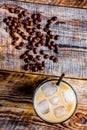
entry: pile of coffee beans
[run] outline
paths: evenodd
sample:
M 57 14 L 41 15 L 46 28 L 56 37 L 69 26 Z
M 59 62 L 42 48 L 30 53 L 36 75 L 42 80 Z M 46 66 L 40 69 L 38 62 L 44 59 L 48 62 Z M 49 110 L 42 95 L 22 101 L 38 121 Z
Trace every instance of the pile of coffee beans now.
M 17 14 L 17 17 L 11 16 L 9 16 L 3 19 L 4 23 L 7 25 L 6 29 L 7 33 L 9 33 L 12 39 L 12 44 L 15 48 L 19 50 L 23 48 L 26 48 L 26 51 L 20 57 L 20 59 L 23 59 L 25 63 L 24 68 L 24 70 L 31 70 L 35 72 L 37 72 L 39 70 L 44 70 L 45 68 L 45 60 L 48 59 L 56 63 L 58 62 L 58 58 L 53 55 L 50 55 L 50 53 L 47 53 L 45 49 L 38 49 L 42 46 L 46 47 L 50 50 L 48 51 L 52 51 L 58 54 L 58 44 L 55 43 L 56 40 L 59 40 L 60 36 L 57 34 L 58 35 L 53 35 L 51 28 L 52 24 L 55 24 L 56 20 L 57 22 L 57 18 L 58 17 L 54 16 L 47 20 L 45 27 L 43 27 L 41 23 L 42 23 L 42 15 L 39 13 L 34 13 L 32 14 L 29 12 L 28 11 L 16 6 L 17 7 L 9 7 L 8 10 L 11 13 Z M 19 40 L 21 36 L 22 41 L 20 43 Z

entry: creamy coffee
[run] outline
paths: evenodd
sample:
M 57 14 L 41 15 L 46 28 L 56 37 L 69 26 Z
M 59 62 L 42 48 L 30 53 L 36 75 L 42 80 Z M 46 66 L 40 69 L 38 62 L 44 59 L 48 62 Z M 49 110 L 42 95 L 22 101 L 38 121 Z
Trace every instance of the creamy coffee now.
M 74 112 L 76 108 L 77 100 L 76 95 L 74 91 L 71 86 L 67 83 L 63 81 L 61 82 L 59 87 L 56 86 L 57 80 L 55 79 L 53 80 L 49 80 L 41 85 L 36 91 L 34 97 L 34 108 L 36 112 L 38 115 L 39 116 L 44 120 L 48 122 L 55 123 L 63 122 L 64 121 L 71 117 L 71 116 Z

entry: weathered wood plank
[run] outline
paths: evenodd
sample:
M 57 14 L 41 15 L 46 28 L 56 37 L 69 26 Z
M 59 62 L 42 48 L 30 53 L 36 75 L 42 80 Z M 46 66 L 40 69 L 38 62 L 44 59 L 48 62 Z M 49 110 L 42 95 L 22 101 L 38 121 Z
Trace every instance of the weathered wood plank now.
M 83 8 L 87 8 L 87 0 L 72 0 L 74 1 L 70 0 L 17 0 L 20 1 L 32 2 L 36 3 L 45 4 L 56 5 L 65 6 L 76 7 Z
M 36 4 L 31 3 L 19 2 L 12 2 L 14 1 L 7 2 L 6 0 L 3 0 L 0 4 L 1 5 L 5 4 L 5 1 L 6 1 L 6 4 L 9 4 L 17 5 L 24 8 L 28 9 L 31 12 L 41 12 L 43 17 L 43 27 L 45 24 L 45 19 L 49 19 L 51 17 L 55 15 L 58 16 L 58 20 L 57 24 L 53 27 L 53 31 L 55 34 L 55 32 L 59 34 L 60 35 L 60 39 L 57 44 L 59 44 L 59 53 L 57 56 L 59 60 L 57 64 L 54 63 L 54 64 L 50 61 L 46 60 L 46 67 L 44 71 L 38 73 L 40 73 L 54 75 L 59 75 L 62 73 L 60 72 L 65 72 L 67 76 L 72 77 L 87 78 L 87 66 L 86 68 L 87 60 L 87 17 L 87 11 L 86 9 L 82 9 L 70 8 L 53 6 Z M 5 31 L 4 26 L 2 22 L 4 16 L 6 16 L 5 12 L 4 14 L 0 13 L 1 15 L 0 19 L 1 19 L 0 39 L 0 68 L 6 70 L 18 71 L 22 71 L 24 72 L 22 68 L 24 63 L 24 61 L 19 59 L 20 53 L 21 55 L 24 51 L 24 49 L 19 51 L 14 48 L 11 44 L 11 39 L 8 38 L 10 38 Z M 48 50 L 46 47 L 45 49 L 48 51 Z
M 51 76 L 39 75 L 35 75 L 23 73 L 4 71 L 0 71 L 0 129 L 3 130 L 15 130 L 13 129 L 20 130 L 25 130 L 23 129 L 30 130 L 49 130 L 47 129 L 56 130 L 86 130 L 87 128 L 87 120 L 85 123 L 84 117 L 86 120 L 87 116 L 87 80 L 71 79 L 65 77 L 64 80 L 65 80 L 71 84 L 75 90 L 77 94 L 78 100 L 78 104 L 77 109 L 74 115 L 67 121 L 63 123 L 59 124 L 53 124 L 47 123 L 43 121 L 38 117 L 36 115 L 33 109 L 32 103 L 33 93 L 35 89 L 38 85 L 40 83 L 44 80 L 47 79 L 56 78 L 58 77 Z

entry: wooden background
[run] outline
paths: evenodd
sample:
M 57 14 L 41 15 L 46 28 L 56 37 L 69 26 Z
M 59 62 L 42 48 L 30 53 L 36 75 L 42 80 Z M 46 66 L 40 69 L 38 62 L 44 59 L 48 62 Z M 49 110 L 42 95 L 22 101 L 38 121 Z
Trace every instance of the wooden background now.
M 64 7 L 60 7 L 47 5 L 43 5 L 31 3 L 17 2 L 10 1 L 10 2 L 6 0 L 2 0 L 2 1 L 0 4 L 1 5 L 5 4 L 12 4 L 17 5 L 26 9 L 32 13 L 33 12 L 41 12 L 42 16 L 43 26 L 45 25 L 47 19 L 48 19 L 51 17 L 56 15 L 58 17 L 58 21 L 59 23 L 52 27 L 52 30 L 54 34 L 59 34 L 60 36 L 60 40 L 57 41 L 56 44 L 60 44 L 62 46 L 59 46 L 59 54 L 57 54 L 58 59 L 58 63 L 54 63 L 49 60 L 45 60 L 46 62 L 46 67 L 44 71 L 38 73 L 53 75 L 57 75 L 57 76 L 61 74 L 61 72 L 65 72 L 67 77 L 86 78 L 87 78 L 87 66 L 86 68 L 87 60 L 87 10 L 85 9 L 72 8 Z M 2 10 L 3 13 L 1 14 L 0 19 L 1 22 L 0 23 L 1 26 L 0 31 L 1 32 L 0 37 L 0 44 L 1 42 L 0 49 L 0 67 L 1 69 L 15 71 L 24 72 L 23 69 L 24 61 L 19 58 L 21 54 L 26 50 L 24 49 L 20 50 L 16 50 L 12 45 L 10 41 L 11 41 L 11 39 L 7 32 L 4 30 L 5 26 L 2 21 L 3 21 L 3 19 L 6 15 L 6 13 Z M 49 49 L 45 48 L 47 52 Z M 51 51 L 51 55 L 53 54 Z M 39 48 L 42 49 L 43 47 Z M 29 71 L 25 72 L 28 73 Z
M 87 8 L 87 0 L 17 0 L 19 1 L 23 1 L 36 3 L 45 4 L 56 5 L 65 6 L 76 7 L 83 8 Z
M 47 79 L 56 78 L 56 76 L 52 76 L 39 74 L 34 74 L 26 72 L 16 72 L 15 68 L 13 73 L 11 66 L 6 67 L 8 66 L 6 65 L 3 69 L 3 66 L 0 67 L 0 130 L 50 130 L 86 130 L 87 128 L 87 79 L 86 81 L 87 75 L 87 70 L 87 62 L 86 49 L 81 49 L 83 53 L 77 53 L 77 57 L 73 57 L 75 58 L 73 59 L 78 59 L 78 65 L 80 61 L 81 67 L 78 71 L 73 69 L 71 72 L 67 73 L 66 77 L 64 79 L 65 80 L 71 84 L 75 90 L 77 94 L 78 100 L 78 104 L 77 109 L 74 115 L 67 121 L 63 123 L 59 124 L 53 124 L 47 123 L 43 121 L 38 117 L 36 115 L 33 109 L 32 103 L 33 93 L 35 89 L 38 85 L 40 83 L 44 80 Z M 27 1 L 40 3 L 60 5 L 87 8 L 87 2 L 86 0 L 80 1 L 82 0 L 75 0 L 71 1 L 65 0 L 46 0 L 48 1 L 42 0 L 38 0 L 33 1 L 29 0 L 25 0 Z M 6 52 L 2 46 L 4 44 L 5 46 L 4 41 L 2 45 L 0 42 L 0 52 L 4 51 L 3 55 L 0 54 L 0 64 L 3 64 L 5 56 L 6 56 Z M 87 18 L 87 10 L 84 14 L 84 10 L 80 10 L 80 14 L 79 15 L 83 17 L 83 16 Z M 14 59 L 16 55 L 9 54 L 7 59 Z M 83 30 L 86 26 L 87 20 L 86 18 L 85 25 L 83 21 L 82 26 Z M 75 22 L 76 26 L 79 22 Z M 87 39 L 87 37 L 85 34 L 85 40 Z M 85 41 L 85 45 L 87 45 L 87 41 L 86 41 Z M 75 53 L 71 53 L 70 57 Z M 77 71 L 76 72 L 73 76 L 73 72 Z M 84 31 L 80 31 L 84 34 Z M 71 51 L 72 50 L 73 48 L 69 50 Z M 81 15 L 82 13 L 83 11 L 83 15 Z M 78 57 L 78 55 L 80 56 L 82 57 Z M 73 7 L 72 10 L 74 10 Z M 79 40 L 78 43 L 80 43 Z M 1 70 L 4 69 L 6 70 Z M 76 56 L 76 52 L 75 55 Z

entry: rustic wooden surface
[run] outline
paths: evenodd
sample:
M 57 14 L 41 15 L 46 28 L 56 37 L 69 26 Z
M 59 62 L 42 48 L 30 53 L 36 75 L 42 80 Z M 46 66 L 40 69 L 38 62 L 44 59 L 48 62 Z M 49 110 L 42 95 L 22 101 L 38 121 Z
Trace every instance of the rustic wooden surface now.
M 38 84 L 42 82 L 43 80 L 48 79 L 55 78 L 52 76 L 48 77 L 50 76 L 35 75 L 23 73 L 14 72 L 4 71 L 0 71 L 0 130 L 49 130 L 47 129 L 54 130 L 86 130 L 87 128 L 87 80 L 71 79 L 65 77 L 64 80 L 65 80 L 71 84 L 75 90 L 77 94 L 78 100 L 78 104 L 77 109 L 74 115 L 67 121 L 63 123 L 59 124 L 53 124 L 47 123 L 43 121 L 38 117 L 36 115 L 33 109 L 32 105 L 32 101 L 33 93 Z M 84 119 L 85 117 L 85 121 Z
M 52 130 L 86 130 L 87 128 L 87 80 L 83 80 L 83 78 L 87 79 L 87 50 L 83 48 L 77 48 L 73 53 L 73 48 L 60 48 L 60 50 L 62 50 L 60 55 L 65 58 L 73 58 L 69 61 L 75 61 L 73 65 L 77 62 L 78 70 L 74 68 L 76 67 L 74 65 L 73 69 L 71 64 L 71 71 L 67 71 L 66 77 L 63 79 L 65 80 L 71 84 L 75 90 L 77 94 L 78 100 L 78 104 L 77 109 L 74 115 L 67 121 L 63 123 L 59 124 L 53 124 L 47 123 L 43 121 L 38 117 L 36 115 L 33 109 L 32 103 L 33 93 L 35 89 L 38 85 L 40 83 L 45 79 L 54 78 L 54 76 L 43 75 L 39 74 L 30 74 L 27 72 L 23 72 L 19 73 L 14 70 L 23 71 L 16 67 L 16 63 L 15 61 L 15 66 L 13 65 L 13 61 L 18 59 L 18 52 L 16 56 L 15 53 L 12 53 L 13 51 L 16 52 L 15 51 L 11 46 L 11 50 L 9 51 L 5 44 L 5 40 L 2 40 L 0 44 L 0 96 L 0 130 Z M 72 17 L 70 21 L 67 16 L 65 20 L 64 17 L 59 17 L 61 21 L 61 18 L 68 24 L 70 24 L 70 28 L 73 29 L 72 24 L 73 26 L 78 28 L 78 31 L 76 32 L 74 37 L 73 40 L 76 40 L 78 45 L 80 46 L 82 44 L 82 39 L 86 41 L 84 42 L 83 43 L 84 47 L 87 47 L 87 10 L 83 10 L 73 9 L 73 8 L 68 10 L 69 14 L 73 14 L 72 16 L 75 14 L 75 19 Z M 69 6 L 87 8 L 87 0 L 72 0 L 74 1 L 64 0 L 24 0 L 26 1 L 40 3 L 45 4 L 58 5 Z M 60 71 L 58 75 L 63 71 L 63 65 L 61 70 L 61 68 L 57 69 Z M 49 74 L 52 74 L 53 68 L 51 68 L 51 70 Z M 6 55 L 8 59 L 7 62 L 4 62 L 6 58 Z M 65 61 L 60 63 L 63 64 L 63 63 L 67 66 Z M 65 11 L 65 8 L 61 8 L 61 10 Z M 0 35 L 2 29 L 0 27 Z M 77 15 L 79 18 L 79 20 L 77 20 Z M 76 77 L 79 79 L 74 79 L 74 77 Z M 59 14 L 60 12 L 61 14 L 59 6 Z M 72 78 L 66 78 L 67 76 Z M 60 26 L 65 23 L 60 24 Z M 67 53 L 67 49 L 69 50 Z M 66 10 L 68 9 L 67 7 Z M 71 12 L 69 11 L 72 10 Z M 81 13 L 76 13 L 79 12 Z M 64 37 L 65 33 L 63 36 Z M 1 34 L 0 37 L 1 39 Z M 65 53 L 62 52 L 64 51 Z M 9 70 L 11 71 L 6 71 Z M 13 71 L 15 72 L 10 72 Z M 42 73 L 45 74 L 47 73 Z
M 74 7 L 87 8 L 87 0 L 17 0 L 20 1 L 32 2 L 36 3 L 45 4 L 55 5 L 66 6 Z
M 24 9 L 28 9 L 29 12 L 41 12 L 42 16 L 43 26 L 43 28 L 46 23 L 47 19 L 48 19 L 51 17 L 56 15 L 58 18 L 58 24 L 52 26 L 52 30 L 54 34 L 59 34 L 60 36 L 60 40 L 59 40 L 55 43 L 59 45 L 59 54 L 57 54 L 58 59 L 58 63 L 53 63 L 49 60 L 46 60 L 46 67 L 44 71 L 38 73 L 57 75 L 59 75 L 62 73 L 60 72 L 65 72 L 68 77 L 72 77 L 87 78 L 87 66 L 86 68 L 87 60 L 87 10 L 85 9 L 72 8 L 64 7 L 53 6 L 47 5 L 43 5 L 31 3 L 9 1 L 5 0 L 1 0 L 0 5 L 6 4 L 17 5 L 24 8 Z M 24 61 L 19 59 L 20 55 L 26 50 L 24 49 L 20 50 L 16 50 L 12 45 L 11 42 L 11 38 L 5 30 L 5 26 L 2 21 L 5 16 L 10 14 L 2 10 L 1 9 L 0 15 L 1 13 L 0 20 L 0 26 L 1 24 L 0 33 L 0 68 L 2 69 L 16 71 L 23 71 L 24 73 L 23 69 Z M 47 52 L 48 51 L 49 53 L 49 49 L 45 48 Z M 39 48 L 42 49 L 43 47 Z M 53 54 L 53 52 L 50 53 Z

